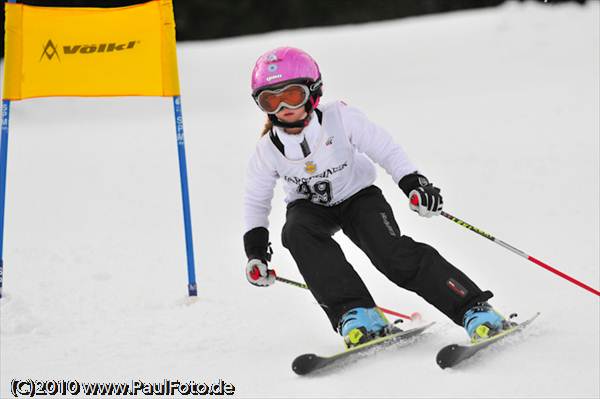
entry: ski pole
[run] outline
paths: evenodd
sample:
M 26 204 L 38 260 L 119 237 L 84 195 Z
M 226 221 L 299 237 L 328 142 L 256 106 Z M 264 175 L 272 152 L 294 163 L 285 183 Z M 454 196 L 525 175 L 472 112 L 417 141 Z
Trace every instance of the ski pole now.
M 508 244 L 496 238 L 490 234 L 476 227 L 471 225 L 448 213 L 442 211 L 441 215 L 450 220 L 492 241 L 518 255 L 525 258 L 534 263 L 584 289 L 600 297 L 600 291 L 597 290 L 570 276 L 550 266 L 543 262 Z M 414 205 L 418 205 L 418 199 L 415 194 L 411 198 L 411 203 Z
M 421 318 L 420 313 L 416 312 L 412 313 L 410 316 L 384 308 L 380 306 L 377 306 L 382 312 L 401 318 L 409 320 L 417 320 Z M 276 280 L 290 285 L 305 289 L 309 289 L 306 284 L 287 279 L 282 277 L 276 276 Z

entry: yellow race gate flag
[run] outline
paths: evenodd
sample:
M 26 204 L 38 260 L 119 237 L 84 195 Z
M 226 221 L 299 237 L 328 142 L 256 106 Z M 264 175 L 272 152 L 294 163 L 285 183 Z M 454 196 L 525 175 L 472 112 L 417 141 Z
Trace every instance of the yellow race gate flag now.
M 188 294 L 195 297 L 197 293 L 184 136 L 176 51 L 175 25 L 172 0 L 149 0 L 145 3 L 126 7 L 105 8 L 45 7 L 24 5 L 11 0 L 5 3 L 5 50 L 3 91 L 0 138 L 0 298 L 2 293 L 4 220 L 8 139 L 11 101 L 39 97 L 64 96 L 91 97 L 116 96 L 157 96 L 172 97 L 174 112 L 182 194 L 188 277 Z
M 140 5 L 112 8 L 79 8 L 30 6 L 6 2 L 5 45 L 5 69 L 3 98 L 7 100 L 18 100 L 36 97 L 59 96 L 174 96 L 179 95 L 175 37 L 175 26 L 171 0 L 151 0 Z

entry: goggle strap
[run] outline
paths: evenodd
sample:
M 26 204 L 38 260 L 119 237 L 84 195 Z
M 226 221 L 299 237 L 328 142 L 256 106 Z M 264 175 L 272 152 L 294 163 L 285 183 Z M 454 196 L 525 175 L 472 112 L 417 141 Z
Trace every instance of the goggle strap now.
M 314 92 L 321 87 L 322 83 L 322 81 L 319 77 L 319 79 L 309 86 L 309 90 L 312 92 Z

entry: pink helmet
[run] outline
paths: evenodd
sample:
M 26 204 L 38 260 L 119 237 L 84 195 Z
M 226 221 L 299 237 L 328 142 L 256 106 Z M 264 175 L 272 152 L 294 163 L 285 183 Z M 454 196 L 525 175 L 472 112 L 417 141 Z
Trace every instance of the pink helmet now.
M 253 96 L 257 94 L 260 90 L 268 87 L 275 86 L 288 81 L 305 81 L 310 84 L 318 82 L 319 84 L 313 89 L 320 89 L 320 70 L 315 60 L 307 53 L 299 49 L 291 47 L 280 47 L 267 52 L 258 58 L 252 72 L 251 85 Z

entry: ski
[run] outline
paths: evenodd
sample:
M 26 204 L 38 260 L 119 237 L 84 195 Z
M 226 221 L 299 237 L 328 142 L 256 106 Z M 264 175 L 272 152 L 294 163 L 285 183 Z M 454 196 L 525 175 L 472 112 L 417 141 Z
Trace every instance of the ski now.
M 522 330 L 526 327 L 538 317 L 541 314 L 538 312 L 529 319 L 521 323 L 516 324 L 508 329 L 503 331 L 496 335 L 484 340 L 474 343 L 464 344 L 466 345 L 455 344 L 449 345 L 441 349 L 438 353 L 436 359 L 438 365 L 443 369 L 455 366 L 491 345 L 498 342 L 507 337 Z
M 323 357 L 311 353 L 298 356 L 292 363 L 292 370 L 299 375 L 305 375 L 334 364 L 339 364 L 343 361 L 349 361 L 360 358 L 359 354 L 365 354 L 376 348 L 386 347 L 398 343 L 403 342 L 412 337 L 419 335 L 434 324 L 436 322 L 432 322 L 423 326 L 393 333 L 380 338 L 374 339 L 366 343 L 346 350 L 328 357 Z

